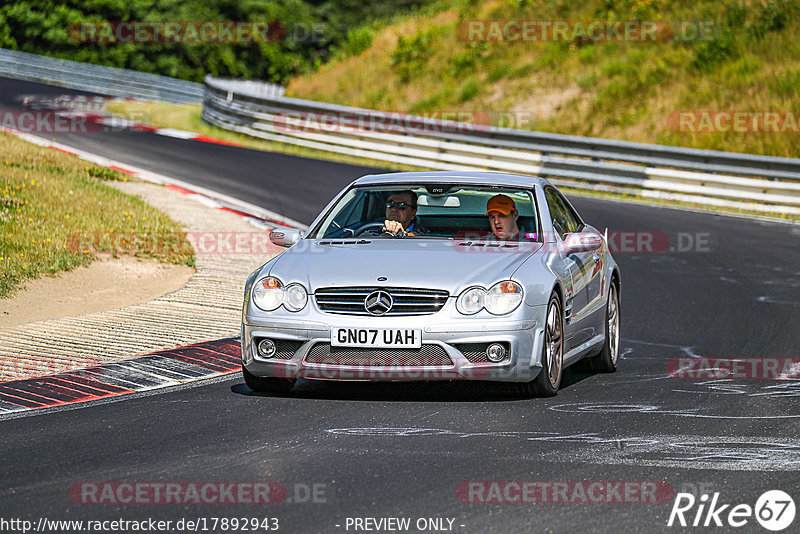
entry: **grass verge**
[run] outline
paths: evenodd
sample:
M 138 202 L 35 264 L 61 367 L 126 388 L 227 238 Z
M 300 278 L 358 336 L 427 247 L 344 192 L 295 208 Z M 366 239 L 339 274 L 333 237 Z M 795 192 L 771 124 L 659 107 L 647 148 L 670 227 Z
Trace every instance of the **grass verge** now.
M 91 262 L 96 251 L 116 254 L 129 249 L 134 256 L 153 258 L 168 263 L 194 265 L 194 255 L 191 248 L 137 247 L 103 246 L 103 236 L 126 236 L 139 241 L 153 235 L 183 236 L 181 227 L 164 214 L 138 198 L 124 193 L 109 185 L 108 181 L 127 181 L 131 179 L 115 171 L 82 161 L 75 157 L 31 144 L 5 133 L 0 133 L 0 143 L 3 147 L 0 178 L 0 298 L 9 298 L 24 281 L 73 269 Z M 90 241 L 94 246 L 87 248 L 80 245 Z

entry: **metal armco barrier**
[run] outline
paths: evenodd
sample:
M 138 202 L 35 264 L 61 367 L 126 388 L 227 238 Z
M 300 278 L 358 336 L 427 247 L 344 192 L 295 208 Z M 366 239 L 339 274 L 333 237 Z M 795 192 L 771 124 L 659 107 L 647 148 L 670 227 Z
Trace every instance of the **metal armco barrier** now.
M 397 114 L 284 97 L 282 91 L 256 93 L 249 82 L 217 79 L 207 75 L 203 109 L 203 119 L 224 128 L 273 141 L 383 161 L 440 170 L 490 170 L 546 176 L 559 185 L 718 206 L 741 208 L 757 211 L 793 214 L 800 214 L 800 159 L 752 155 L 546 133 L 469 124 Z
M 53 58 L 12 50 L 0 49 L 0 75 L 81 90 L 91 91 L 109 96 L 181 103 L 199 103 L 203 100 L 204 88 L 203 84 L 152 74 L 67 60 Z

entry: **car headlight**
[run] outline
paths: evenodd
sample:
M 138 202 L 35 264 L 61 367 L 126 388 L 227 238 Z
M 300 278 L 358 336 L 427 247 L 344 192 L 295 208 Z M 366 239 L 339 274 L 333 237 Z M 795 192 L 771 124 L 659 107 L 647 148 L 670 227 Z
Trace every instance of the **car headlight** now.
M 517 308 L 523 300 L 523 293 L 521 285 L 516 282 L 510 281 L 503 281 L 492 286 L 488 291 L 484 299 L 484 305 L 489 312 L 495 315 L 501 315 L 509 313 Z
M 457 310 L 461 313 L 467 315 L 473 315 L 479 312 L 484 306 L 484 301 L 486 293 L 485 289 L 478 287 L 472 287 L 463 291 L 458 298 L 456 304 Z
M 284 289 L 284 305 L 287 310 L 294 312 L 302 310 L 306 305 L 308 298 L 305 288 L 299 284 L 291 284 Z
M 283 286 L 279 280 L 273 277 L 265 277 L 255 283 L 252 292 L 253 301 L 257 307 L 265 311 L 272 311 L 278 308 L 284 302 L 284 293 Z
M 264 311 L 273 311 L 283 304 L 286 309 L 292 312 L 297 312 L 301 310 L 306 306 L 308 298 L 305 288 L 300 284 L 295 283 L 285 287 L 276 277 L 265 277 L 254 284 L 252 291 L 252 298 L 257 307 Z

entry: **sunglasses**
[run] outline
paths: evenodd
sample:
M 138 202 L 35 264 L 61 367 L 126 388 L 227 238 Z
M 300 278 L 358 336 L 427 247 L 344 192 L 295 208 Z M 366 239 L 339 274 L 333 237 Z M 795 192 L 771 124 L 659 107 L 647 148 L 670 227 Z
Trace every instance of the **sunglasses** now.
M 386 207 L 389 208 L 395 208 L 395 207 L 399 210 L 404 210 L 409 208 L 413 208 L 416 206 L 413 206 L 405 202 L 397 202 L 393 200 L 388 200 L 386 203 Z

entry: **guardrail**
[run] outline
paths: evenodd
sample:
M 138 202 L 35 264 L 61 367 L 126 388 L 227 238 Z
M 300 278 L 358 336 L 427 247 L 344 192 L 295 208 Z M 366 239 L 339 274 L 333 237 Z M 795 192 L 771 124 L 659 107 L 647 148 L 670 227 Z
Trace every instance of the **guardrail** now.
M 207 75 L 202 117 L 212 124 L 260 138 L 332 152 L 438 170 L 489 170 L 545 176 L 558 185 L 711 205 L 733 207 L 763 212 L 800 214 L 800 159 L 752 155 L 554 134 L 477 125 L 376 111 L 284 97 L 281 93 L 256 93 L 244 82 L 216 79 Z
M 199 103 L 203 100 L 204 90 L 203 84 L 152 74 L 61 59 L 52 58 L 24 52 L 0 49 L 0 75 L 70 88 L 90 91 L 110 96 L 182 103 Z

